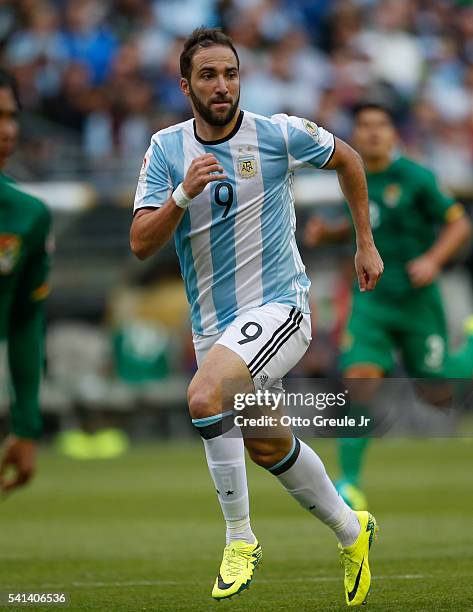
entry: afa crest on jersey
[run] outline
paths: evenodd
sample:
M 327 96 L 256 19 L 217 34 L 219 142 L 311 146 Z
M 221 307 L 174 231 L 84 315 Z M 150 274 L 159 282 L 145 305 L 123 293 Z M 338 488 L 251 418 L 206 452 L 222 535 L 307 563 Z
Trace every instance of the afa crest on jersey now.
M 19 236 L 10 234 L 0 234 L 0 275 L 6 275 L 12 272 L 19 258 L 20 253 L 21 239 Z
M 257 174 L 257 163 L 256 158 L 252 151 L 251 147 L 249 147 L 245 150 L 244 148 L 240 148 L 239 154 L 237 159 L 237 163 L 238 171 L 242 179 L 249 179 L 253 177 Z
M 390 184 L 386 186 L 386 187 L 383 193 L 383 198 L 385 205 L 391 208 L 396 207 L 399 203 L 401 196 L 401 186 L 398 184 Z

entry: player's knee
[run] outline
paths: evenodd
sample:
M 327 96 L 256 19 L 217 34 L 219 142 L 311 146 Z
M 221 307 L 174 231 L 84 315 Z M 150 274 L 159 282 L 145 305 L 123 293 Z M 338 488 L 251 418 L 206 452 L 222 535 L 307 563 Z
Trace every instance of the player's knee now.
M 414 389 L 418 398 L 423 401 L 436 408 L 447 409 L 454 407 L 455 403 L 455 389 L 449 380 L 429 379 L 421 379 L 414 382 Z
M 273 439 L 269 440 L 246 440 L 245 444 L 251 459 L 258 465 L 267 469 L 272 467 L 286 457 L 291 450 L 292 444 L 292 440 L 278 439 Z
M 343 375 L 349 394 L 351 402 L 366 403 L 372 401 L 378 391 L 382 383 L 383 373 L 382 369 L 375 365 L 367 364 L 358 364 L 351 367 L 344 371 Z
M 192 419 L 198 419 L 203 418 L 217 414 L 221 412 L 221 407 L 214 388 L 210 385 L 201 384 L 195 385 L 191 384 L 189 387 L 187 396 L 190 415 Z

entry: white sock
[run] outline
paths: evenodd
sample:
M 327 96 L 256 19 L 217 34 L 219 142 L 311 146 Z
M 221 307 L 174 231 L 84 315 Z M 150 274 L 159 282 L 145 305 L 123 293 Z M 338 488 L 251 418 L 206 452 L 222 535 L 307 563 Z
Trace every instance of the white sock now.
M 283 460 L 269 469 L 280 481 L 286 489 L 299 503 L 332 529 L 343 547 L 349 546 L 354 543 L 360 532 L 360 525 L 357 516 L 339 495 L 327 474 L 324 466 L 318 455 L 305 443 L 295 438 L 292 450 Z
M 236 540 L 242 540 L 253 544 L 256 539 L 251 529 L 249 513 L 249 502 L 246 473 L 244 445 L 242 435 L 233 437 L 219 435 L 206 439 L 198 420 L 193 420 L 194 425 L 201 431 L 208 465 L 217 493 L 219 501 L 227 525 L 226 538 L 226 543 Z

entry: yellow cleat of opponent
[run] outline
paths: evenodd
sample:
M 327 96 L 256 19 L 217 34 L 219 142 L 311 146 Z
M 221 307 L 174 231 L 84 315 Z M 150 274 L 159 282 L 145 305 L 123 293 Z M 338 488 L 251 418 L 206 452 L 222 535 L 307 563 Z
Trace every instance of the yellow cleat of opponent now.
M 212 593 L 212 597 L 218 600 L 231 597 L 248 588 L 253 577 L 254 570 L 260 561 L 262 556 L 262 551 L 261 547 L 257 541 L 253 544 L 238 540 L 230 542 L 225 548 L 219 574 L 215 581 Z
M 375 518 L 368 511 L 358 511 L 356 514 L 360 523 L 361 531 L 356 541 L 351 546 L 343 547 L 339 544 L 341 560 L 345 575 L 344 582 L 346 600 L 347 606 L 354 606 L 366 603 L 370 587 L 371 579 L 368 557 L 370 548 L 377 534 L 378 528 Z

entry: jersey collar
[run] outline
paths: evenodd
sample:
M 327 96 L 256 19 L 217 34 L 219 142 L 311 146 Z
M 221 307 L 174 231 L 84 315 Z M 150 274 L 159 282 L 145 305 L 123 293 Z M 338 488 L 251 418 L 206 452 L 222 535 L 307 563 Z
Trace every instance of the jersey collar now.
M 204 145 L 215 145 L 223 143 L 231 139 L 239 130 L 241 126 L 243 119 L 244 115 L 244 111 L 241 109 L 238 118 L 231 132 L 226 136 L 220 139 L 214 140 L 205 140 L 201 138 L 197 134 L 196 129 L 196 125 L 195 118 L 193 121 L 193 129 L 196 140 L 200 143 Z

